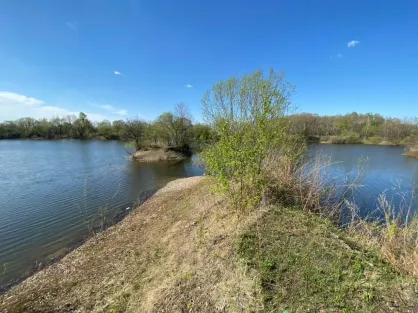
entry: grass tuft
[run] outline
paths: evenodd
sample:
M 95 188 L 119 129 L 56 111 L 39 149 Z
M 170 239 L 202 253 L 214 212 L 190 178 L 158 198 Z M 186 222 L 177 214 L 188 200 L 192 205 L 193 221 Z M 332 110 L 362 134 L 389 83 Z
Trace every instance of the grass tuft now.
M 374 253 L 363 249 L 353 249 L 349 238 L 327 220 L 312 214 L 273 206 L 270 211 L 255 225 L 242 235 L 239 242 L 239 253 L 249 267 L 260 273 L 260 282 L 264 312 L 282 312 L 286 310 L 290 312 L 368 312 L 391 311 L 396 308 L 403 313 L 412 306 L 418 308 L 416 300 L 403 296 L 403 285 L 409 281 L 400 275 Z

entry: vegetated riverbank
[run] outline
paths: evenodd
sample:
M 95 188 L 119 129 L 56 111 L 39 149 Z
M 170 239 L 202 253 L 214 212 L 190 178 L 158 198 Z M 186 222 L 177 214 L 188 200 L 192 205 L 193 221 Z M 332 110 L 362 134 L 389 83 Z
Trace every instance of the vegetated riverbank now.
M 314 137 L 308 141 L 313 142 L 327 144 L 368 144 L 373 145 L 394 146 L 403 146 L 407 143 L 400 142 L 396 142 L 385 140 L 379 137 L 373 137 L 365 138 L 346 136 L 323 136 L 319 137 Z
M 356 237 L 337 228 L 328 220 L 296 208 L 277 205 L 265 205 L 248 213 L 227 209 L 227 201 L 224 196 L 213 193 L 213 182 L 208 177 L 194 177 L 170 182 L 120 223 L 99 234 L 58 262 L 31 277 L 5 294 L 0 302 L 0 312 L 22 312 L 272 312 L 305 312 L 309 310 L 327 312 L 413 312 L 418 309 L 417 280 L 397 273 L 379 254 L 360 244 Z

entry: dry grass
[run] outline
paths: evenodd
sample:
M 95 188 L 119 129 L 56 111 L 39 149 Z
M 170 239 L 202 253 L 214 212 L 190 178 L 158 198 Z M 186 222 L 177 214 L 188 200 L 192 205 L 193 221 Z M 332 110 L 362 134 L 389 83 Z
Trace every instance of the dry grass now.
M 95 237 L 57 263 L 28 279 L 6 294 L 0 306 L 0 312 L 202 312 L 244 312 L 257 310 L 259 303 L 254 294 L 257 289 L 256 280 L 243 264 L 234 261 L 233 255 L 234 251 L 233 235 L 243 224 L 236 215 L 226 212 L 220 198 L 212 194 L 209 180 L 201 177 L 178 180 L 170 183 L 123 221 Z
M 360 161 L 356 176 L 348 175 L 339 179 L 342 183 L 332 183 L 334 179 L 331 174 L 330 168 L 334 165 L 329 157 L 318 155 L 312 159 L 303 162 L 293 170 L 291 160 L 281 160 L 282 165 L 269 172 L 273 178 L 270 184 L 275 192 L 282 190 L 275 199 L 288 206 L 293 205 L 304 211 L 316 214 L 329 219 L 338 225 L 344 221 L 343 226 L 347 228 L 351 236 L 362 242 L 362 244 L 371 248 L 388 261 L 401 273 L 413 276 L 418 278 L 418 215 L 415 211 L 413 199 L 407 202 L 407 198 L 416 199 L 414 195 L 397 194 L 402 200 L 400 204 L 394 205 L 392 199 L 388 199 L 383 192 L 377 200 L 378 208 L 385 217 L 384 221 L 377 221 L 372 218 L 361 218 L 358 213 L 359 209 L 352 200 L 348 200 L 358 187 L 366 163 Z M 343 212 L 352 214 L 347 226 L 347 216 L 343 216 Z M 397 190 L 395 185 L 392 189 Z
M 99 313 L 146 312 L 278 312 L 287 308 L 291 312 L 356 312 L 416 312 L 418 305 L 414 286 L 417 282 L 399 275 L 376 256 L 356 245 L 330 222 L 311 213 L 266 205 L 255 210 L 239 213 L 226 207 L 227 201 L 224 197 L 214 193 L 212 180 L 203 176 L 172 181 L 120 223 L 99 234 L 55 264 L 31 277 L 7 293 L 0 301 L 0 312 L 11 313 L 23 312 L 34 313 L 95 312 Z
M 145 150 L 141 150 L 136 152 L 132 154 L 132 158 L 140 162 L 150 162 L 167 161 L 182 160 L 188 157 L 184 154 L 180 152 L 171 150 L 163 149 L 151 149 L 146 151 Z
M 418 148 L 416 147 L 409 147 L 405 154 L 405 156 L 418 158 Z
M 351 234 L 365 245 L 370 247 L 377 251 L 393 265 L 399 272 L 416 277 L 418 278 L 418 213 L 412 208 L 413 199 L 407 206 L 404 200 L 397 208 L 387 198 L 386 193 L 382 193 L 378 199 L 378 207 L 385 217 L 383 221 L 372 221 L 365 219 L 361 219 L 356 213 L 356 208 L 350 209 L 353 215 L 352 222 L 347 229 Z M 351 203 L 347 203 L 351 207 L 355 206 Z
M 333 177 L 331 169 L 335 164 L 331 160 L 331 156 L 317 155 L 313 158 L 296 160 L 297 164 L 295 164 L 295 159 L 283 157 L 276 162 L 276 166 L 270 166 L 269 174 L 270 180 L 269 182 L 270 190 L 268 195 L 273 203 L 280 203 L 288 206 L 290 205 L 299 207 L 303 211 L 317 214 L 330 219 L 338 223 L 344 206 L 344 199 L 356 189 L 358 185 L 358 181 L 361 176 L 361 171 L 354 177 Z

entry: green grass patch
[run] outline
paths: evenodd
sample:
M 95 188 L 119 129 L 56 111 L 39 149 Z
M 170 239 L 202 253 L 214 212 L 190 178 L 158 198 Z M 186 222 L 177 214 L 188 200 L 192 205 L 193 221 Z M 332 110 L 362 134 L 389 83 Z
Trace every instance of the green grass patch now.
M 315 215 L 296 210 L 274 207 L 239 239 L 239 253 L 249 267 L 256 270 L 259 274 L 262 293 L 261 297 L 265 308 L 265 312 L 337 312 L 383 312 L 387 309 L 403 312 L 401 306 L 405 305 L 409 310 L 412 301 L 400 290 L 407 284 L 413 289 L 412 284 L 398 274 L 388 265 L 373 253 L 359 248 L 345 237 L 343 232 L 326 220 Z

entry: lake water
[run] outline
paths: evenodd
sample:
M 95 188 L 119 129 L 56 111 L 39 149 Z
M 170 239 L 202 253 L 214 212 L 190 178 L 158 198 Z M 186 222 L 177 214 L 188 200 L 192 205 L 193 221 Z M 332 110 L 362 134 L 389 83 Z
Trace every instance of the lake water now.
M 0 285 L 30 273 L 39 264 L 66 252 L 91 234 L 89 222 L 93 217 L 96 226 L 102 220 L 100 216 L 105 215 L 108 222 L 125 214 L 143 197 L 169 181 L 177 178 L 201 175 L 203 171 L 190 160 L 176 163 L 147 164 L 134 162 L 129 159 L 123 143 L 114 141 L 87 141 L 63 140 L 61 141 L 0 141 Z M 360 158 L 367 158 L 364 176 L 361 180 L 362 185 L 355 195 L 357 203 L 365 213 L 376 209 L 376 197 L 385 190 L 391 195 L 400 191 L 409 193 L 418 187 L 418 160 L 402 156 L 404 148 L 363 145 L 314 145 L 309 148 L 312 154 L 321 153 L 333 157 L 333 175 L 338 178 L 356 170 Z
M 131 161 L 122 142 L 112 141 L 82 141 L 72 140 L 50 141 L 4 141 L 0 142 L 0 287 L 11 280 L 30 273 L 39 263 L 56 257 L 78 244 L 92 233 L 91 224 L 98 226 L 104 220 L 101 216 L 106 216 L 105 221 L 109 222 L 129 212 L 128 207 L 132 208 L 141 198 L 172 180 L 179 178 L 200 175 L 204 172 L 190 160 L 174 163 L 145 164 Z
M 418 159 L 404 156 L 405 148 L 394 146 L 362 145 L 343 145 L 315 144 L 310 146 L 310 155 L 320 154 L 330 157 L 332 163 L 329 177 L 333 183 L 343 185 L 348 177 L 348 181 L 354 181 L 357 186 L 350 197 L 350 201 L 353 201 L 358 206 L 361 217 L 371 216 L 377 218 L 383 217 L 382 211 L 379 207 L 378 197 L 384 193 L 388 201 L 393 204 L 395 208 L 399 209 L 401 207 L 405 210 L 410 207 L 415 211 L 418 205 L 416 197 L 418 190 Z

